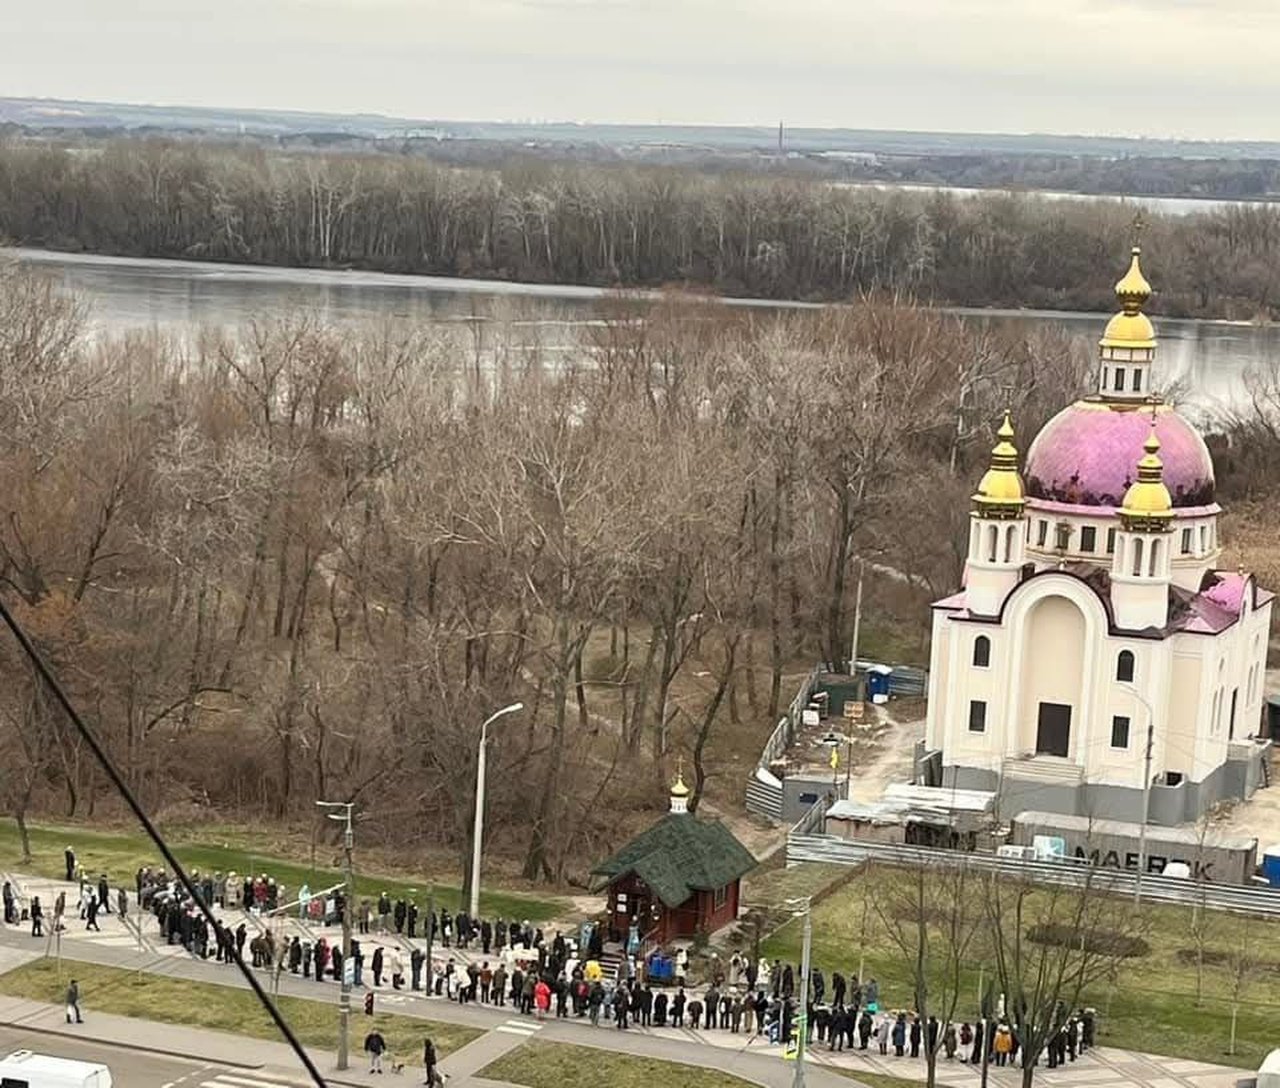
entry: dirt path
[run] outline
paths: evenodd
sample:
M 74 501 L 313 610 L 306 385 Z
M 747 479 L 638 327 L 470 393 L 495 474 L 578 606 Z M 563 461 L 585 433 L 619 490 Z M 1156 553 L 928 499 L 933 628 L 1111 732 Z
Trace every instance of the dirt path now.
M 880 723 L 875 738 L 876 750 L 869 760 L 865 760 L 854 767 L 851 778 L 850 799 L 861 802 L 879 801 L 886 786 L 895 782 L 905 782 L 911 779 L 914 746 L 924 735 L 924 718 L 901 722 L 895 721 L 888 707 L 876 707 L 875 712 Z

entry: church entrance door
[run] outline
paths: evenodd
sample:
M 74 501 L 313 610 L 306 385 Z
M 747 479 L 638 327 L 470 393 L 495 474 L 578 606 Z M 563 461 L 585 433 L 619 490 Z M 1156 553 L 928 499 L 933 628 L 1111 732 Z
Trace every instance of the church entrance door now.
M 1042 702 L 1039 706 L 1036 753 L 1064 757 L 1068 757 L 1071 713 L 1072 708 L 1068 705 Z

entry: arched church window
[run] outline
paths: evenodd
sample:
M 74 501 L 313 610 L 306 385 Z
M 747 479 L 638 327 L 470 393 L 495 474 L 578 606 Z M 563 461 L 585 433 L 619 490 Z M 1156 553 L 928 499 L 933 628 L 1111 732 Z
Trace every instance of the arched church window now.
M 1132 391 L 1137 392 L 1141 391 L 1141 377 L 1142 373 L 1141 368 L 1134 368 L 1132 372 Z
M 1135 656 L 1130 650 L 1123 650 L 1117 657 L 1116 680 L 1120 682 L 1133 682 L 1135 671 Z
M 972 662 L 974 667 L 989 668 L 991 647 L 990 639 L 984 635 L 980 635 L 974 640 Z
M 1132 574 L 1139 577 L 1142 573 L 1143 559 L 1143 548 L 1144 542 L 1140 539 L 1133 540 L 1133 559 Z
M 1200 525 L 1199 535 L 1200 551 L 1202 555 L 1208 552 L 1208 531 L 1206 526 Z
M 987 557 L 989 562 L 993 562 L 997 561 L 998 555 L 998 530 L 996 526 L 990 526 L 988 530 L 988 540 Z
M 1006 531 L 1004 549 L 1004 562 L 1011 562 L 1013 555 L 1016 527 L 1015 525 L 1009 525 Z
M 1149 576 L 1155 577 L 1158 571 L 1160 542 L 1159 540 L 1153 540 L 1150 545 L 1149 568 Z
M 1113 390 L 1123 392 L 1125 384 L 1125 368 L 1119 367 L 1114 370 Z

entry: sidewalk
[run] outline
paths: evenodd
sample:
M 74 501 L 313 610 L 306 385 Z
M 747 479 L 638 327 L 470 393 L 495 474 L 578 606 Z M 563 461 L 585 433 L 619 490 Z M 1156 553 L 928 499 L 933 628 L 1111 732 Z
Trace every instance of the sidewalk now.
M 98 1042 L 105 1046 L 178 1057 L 249 1071 L 300 1085 L 310 1082 L 289 1045 L 194 1028 L 158 1023 L 88 1010 L 84 1024 L 67 1024 L 62 1007 L 0 995 L 0 1022 L 25 1030 L 85 1042 Z M 455 1085 L 465 1088 L 481 1083 L 472 1075 L 524 1040 L 489 1033 L 444 1059 L 440 1065 Z M 385 1082 L 365 1072 L 366 1056 L 353 1052 L 349 1070 L 337 1071 L 335 1053 L 310 1047 L 306 1051 L 328 1083 L 349 1088 L 370 1088 Z M 409 1065 L 405 1075 L 420 1077 L 421 1069 Z M 500 1082 L 484 1081 L 491 1086 Z

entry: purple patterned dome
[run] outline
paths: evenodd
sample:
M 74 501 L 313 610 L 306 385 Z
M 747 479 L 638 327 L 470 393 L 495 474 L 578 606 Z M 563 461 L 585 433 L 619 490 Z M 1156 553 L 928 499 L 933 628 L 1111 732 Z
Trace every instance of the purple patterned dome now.
M 1151 426 L 1150 405 L 1114 404 L 1098 400 L 1082 400 L 1062 410 L 1042 428 L 1028 451 L 1024 471 L 1027 493 L 1031 498 L 1090 506 L 1119 507 L 1128 487 L 1136 477 L 1136 467 Z M 1159 455 L 1164 465 L 1163 477 L 1175 508 L 1204 506 L 1213 503 L 1215 484 L 1211 456 L 1200 434 L 1168 405 L 1160 405 L 1156 414 L 1156 432 L 1160 442 Z

